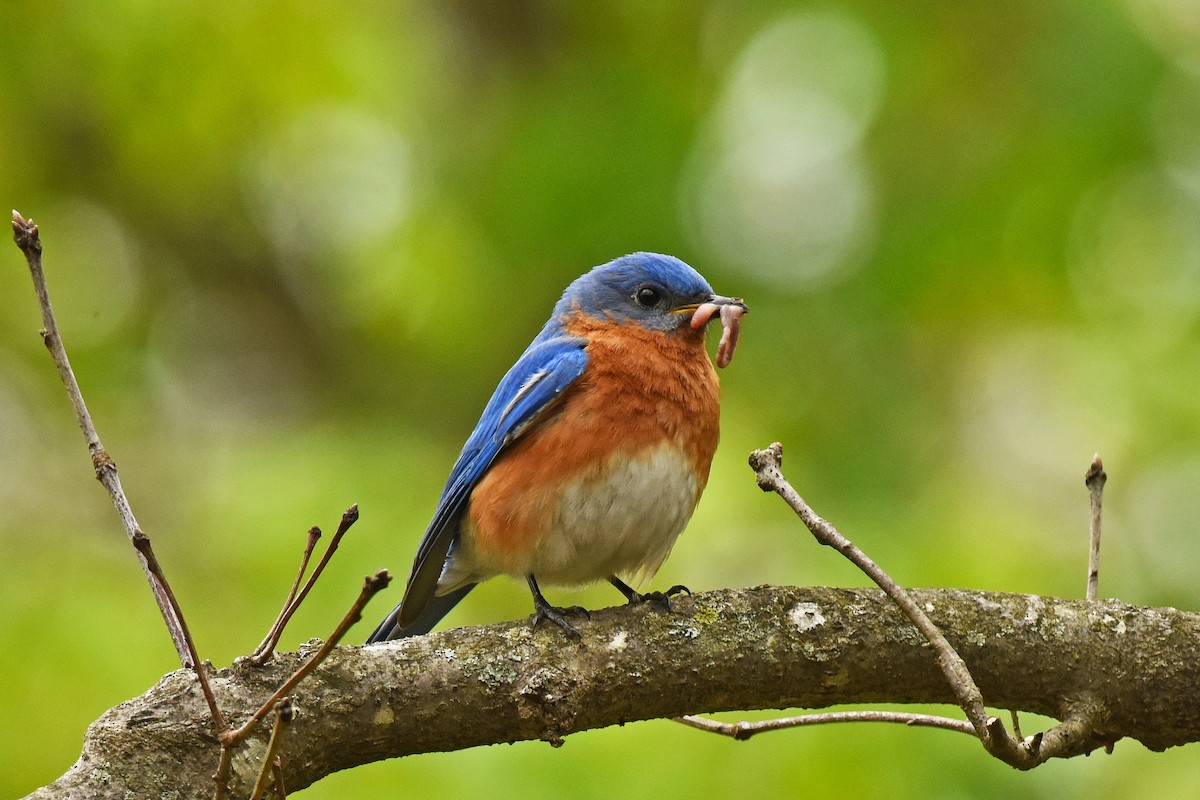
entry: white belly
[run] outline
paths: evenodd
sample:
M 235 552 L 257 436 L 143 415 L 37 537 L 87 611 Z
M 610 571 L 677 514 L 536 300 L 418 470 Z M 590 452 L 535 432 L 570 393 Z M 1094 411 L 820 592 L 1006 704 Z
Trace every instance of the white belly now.
M 691 516 L 698 498 L 695 477 L 678 448 L 663 446 L 633 459 L 617 458 L 601 476 L 577 481 L 567 487 L 554 519 L 553 531 L 535 547 L 529 571 L 546 583 L 579 584 L 603 579 L 612 575 L 632 575 L 636 582 L 651 577 L 663 562 Z
M 643 452 L 636 459 L 618 455 L 599 474 L 586 475 L 568 485 L 552 515 L 550 529 L 526 555 L 511 560 L 503 567 L 479 560 L 469 535 L 456 543 L 439 581 L 439 593 L 504 572 L 520 577 L 531 574 L 546 584 L 577 585 L 601 580 L 614 575 L 627 576 L 634 584 L 653 576 L 668 554 L 678 536 L 688 522 L 698 500 L 696 479 L 684 455 L 675 447 L 664 446 Z

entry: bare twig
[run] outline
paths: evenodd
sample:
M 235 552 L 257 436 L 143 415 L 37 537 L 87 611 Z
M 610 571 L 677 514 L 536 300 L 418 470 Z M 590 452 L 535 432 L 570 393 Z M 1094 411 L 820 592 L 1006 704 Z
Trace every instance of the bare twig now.
M 809 714 L 755 722 L 741 721 L 734 723 L 724 723 L 701 716 L 691 715 L 675 718 L 679 722 L 702 730 L 727 736 L 737 740 L 746 740 L 759 733 L 804 726 L 853 722 L 879 722 L 900 724 L 917 727 L 931 727 L 963 733 L 975 737 L 975 730 L 969 722 L 924 714 L 865 710 L 858 711 Z
M 221 747 L 217 772 L 212 777 L 215 785 L 214 800 L 227 800 L 229 793 L 229 782 L 232 772 L 232 764 L 233 746 L 222 743 Z
M 205 665 L 200 660 L 193 640 L 176 598 L 164 576 L 162 586 L 170 607 L 178 620 L 191 664 L 212 717 L 215 730 L 219 732 L 227 728 L 227 723 L 218 705 L 207 677 Z M 154 575 L 163 575 L 163 571 L 151 547 L 149 538 L 141 531 L 137 530 L 133 540 L 133 544 Z
M 215 798 L 227 798 L 232 765 L 232 749 L 246 738 L 268 712 L 278 704 L 276 723 L 271 736 L 271 747 L 252 797 L 257 800 L 274 777 L 277 792 L 282 797 L 282 775 L 276 754 L 292 715 L 292 703 L 285 695 L 315 668 L 337 644 L 351 625 L 360 620 L 362 607 L 376 593 L 386 586 L 390 579 L 384 570 L 368 578 L 360 596 L 325 645 L 295 672 L 246 724 L 235 730 L 230 728 L 218 705 L 178 603 L 147 536 L 139 526 L 119 480 L 116 466 L 102 445 L 72 369 L 52 310 L 42 265 L 42 247 L 38 227 L 13 210 L 14 240 L 24 253 L 42 312 L 44 327 L 41 334 L 62 379 L 88 446 L 97 478 L 108 491 L 146 575 L 183 666 L 195 672 L 222 746 L 215 782 Z M 270 656 L 286 624 L 307 595 L 334 554 L 342 537 L 359 517 L 357 505 L 352 505 L 343 515 L 335 535 L 303 589 L 297 591 L 321 531 L 311 528 L 301 566 L 278 618 L 255 653 L 259 663 Z
M 790 505 L 821 544 L 833 547 L 845 556 L 885 591 L 917 627 L 934 648 L 941 668 L 954 691 L 959 703 L 979 734 L 985 735 L 987 727 L 987 716 L 980 693 L 965 664 L 941 633 L 896 582 L 881 568 L 826 521 L 817 515 L 786 480 L 781 473 L 782 446 L 775 442 L 766 450 L 755 451 L 750 458 L 751 467 L 755 470 L 759 486 L 765 491 L 775 491 Z
M 387 586 L 391 579 L 386 570 L 380 570 L 374 575 L 366 578 L 362 591 L 350 609 L 331 635 L 313 655 L 285 681 L 283 685 L 238 729 L 227 731 L 222 737 L 222 743 L 228 746 L 234 746 L 242 742 L 281 699 L 288 694 L 314 669 L 320 664 L 337 645 L 351 626 L 360 620 L 362 610 L 373 596 Z
M 14 239 L 26 258 L 43 317 L 42 338 L 57 368 L 87 443 L 96 477 L 108 492 L 140 561 L 182 665 L 195 672 L 211 711 L 215 728 L 218 732 L 225 727 L 224 720 L 217 706 L 188 628 L 161 566 L 154 556 L 149 537 L 140 528 L 122 487 L 115 464 L 103 447 L 73 371 L 53 312 L 42 264 L 42 247 L 38 226 L 31 220 L 26 220 L 14 209 L 12 216 Z
M 300 582 L 303 578 L 316 544 L 322 534 L 320 528 L 313 525 L 307 532 L 306 543 L 299 569 L 279 614 L 264 638 L 250 657 L 252 663 L 263 664 L 270 656 L 278 642 L 284 627 L 287 623 L 289 610 L 296 597 Z
M 259 646 L 251 657 L 253 663 L 263 664 L 269 657 L 282 634 L 285 627 L 313 587 L 332 557 L 344 535 L 359 518 L 358 504 L 352 504 L 343 514 L 337 529 L 320 560 L 299 594 L 293 597 L 281 612 L 279 618 L 264 643 Z
M 287 794 L 280 756 L 276 756 L 271 763 L 271 767 L 274 780 L 274 790 L 279 800 L 286 800 Z
M 776 441 L 767 449 L 754 451 L 748 460 L 762 491 L 775 491 L 795 511 L 820 544 L 831 546 L 852 562 L 878 585 L 920 631 L 934 650 L 939 666 L 980 741 L 991 755 L 1019 769 L 1030 769 L 1050 758 L 1079 753 L 1100 746 L 1092 740 L 1093 721 L 1101 712 L 1085 696 L 1072 705 L 1073 711 L 1064 721 L 1049 732 L 1019 741 L 1010 735 L 999 718 L 987 714 L 981 692 L 962 659 L 938 629 L 905 591 L 881 568 L 829 523 L 814 512 L 781 473 L 782 445 Z
M 1014 710 L 1010 710 L 1011 721 L 1014 735 L 1016 739 L 1021 740 L 1024 738 L 1021 731 L 1021 728 L 1018 711 Z
M 1100 457 L 1097 453 L 1085 474 L 1085 486 L 1089 489 L 1090 501 L 1090 541 L 1086 595 L 1086 599 L 1090 601 L 1096 599 L 1098 587 L 1098 575 L 1100 559 L 1101 531 L 1101 510 L 1103 490 L 1107 479 Z
M 301 681 L 317 667 L 334 649 L 352 625 L 360 620 L 362 610 L 372 597 L 387 586 L 391 579 L 386 570 L 380 570 L 374 575 L 366 578 L 360 594 L 327 641 L 284 682 L 271 697 L 264 702 L 243 725 L 237 728 L 227 727 L 218 734 L 221 745 L 217 772 L 213 776 L 215 784 L 214 800 L 225 800 L 228 796 L 234 749 L 248 738 L 270 711 L 283 701 Z M 353 518 L 347 522 L 344 515 L 340 534 L 353 523 Z M 347 515 L 353 513 L 357 519 L 357 506 L 352 506 Z M 261 793 L 256 789 L 253 799 Z M 269 762 L 264 761 L 264 770 Z
M 293 719 L 294 710 L 292 701 L 290 697 L 283 697 L 277 705 L 275 721 L 268 744 L 267 752 L 265 756 L 254 788 L 250 796 L 250 800 L 258 800 L 267 792 L 269 787 L 277 784 L 280 776 L 279 753 L 284 736 Z M 275 792 L 282 798 L 282 794 Z

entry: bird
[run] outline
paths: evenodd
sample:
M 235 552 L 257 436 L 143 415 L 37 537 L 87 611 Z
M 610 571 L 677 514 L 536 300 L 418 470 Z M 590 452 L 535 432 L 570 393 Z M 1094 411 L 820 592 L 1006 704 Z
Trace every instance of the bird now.
M 746 305 L 742 299 L 717 295 L 700 273 L 674 256 L 638 251 L 597 266 L 572 282 L 555 305 L 550 318 L 499 384 L 454 464 L 417 551 L 402 600 L 369 636 L 368 644 L 428 633 L 480 581 L 503 573 L 526 581 L 534 601 L 533 625 L 549 621 L 577 640 L 581 635 L 566 617 L 585 609 L 554 607 L 543 596 L 539 583 L 572 586 L 607 580 L 631 603 L 657 601 L 670 609 L 669 597 L 687 589 L 681 586 L 642 595 L 631 586 L 654 576 L 689 520 L 706 485 L 719 436 L 719 382 L 706 348 L 705 329 L 714 318 L 723 326 L 716 362 L 723 368 L 732 359 Z

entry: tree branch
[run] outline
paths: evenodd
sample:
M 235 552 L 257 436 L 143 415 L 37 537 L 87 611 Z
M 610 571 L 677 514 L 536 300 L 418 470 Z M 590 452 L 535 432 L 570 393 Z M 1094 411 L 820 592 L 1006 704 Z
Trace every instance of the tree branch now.
M 526 621 L 448 631 L 367 648 L 341 647 L 291 694 L 297 711 L 282 750 L 283 773 L 290 791 L 300 790 L 334 771 L 391 757 L 531 739 L 557 744 L 573 732 L 639 720 L 720 711 L 799 707 L 818 708 L 847 703 L 956 703 L 926 641 L 883 593 L 874 589 L 766 587 L 712 592 L 675 599 L 671 615 L 636 606 L 606 609 L 581 624 L 582 643 L 567 643 L 553 631 L 534 631 Z M 1155 750 L 1200 740 L 1200 690 L 1193 665 L 1200 662 L 1200 614 L 1125 605 L 962 590 L 912 590 L 911 594 L 963 657 L 990 704 L 1067 720 L 1101 720 L 1091 738 L 1101 745 L 1128 736 Z M 30 796 L 35 798 L 147 796 L 168 784 L 183 797 L 208 797 L 219 747 L 192 674 L 176 671 L 143 695 L 112 709 L 90 727 L 81 759 L 62 779 Z M 234 724 L 250 716 L 320 643 L 311 643 L 298 654 L 279 654 L 263 668 L 241 660 L 211 677 L 220 702 Z M 235 764 L 231 790 L 236 797 L 250 793 L 261 758 Z M 257 756 L 265 752 L 269 732 L 260 730 L 246 743 Z M 450 696 L 456 713 L 444 713 Z
M 797 514 L 819 543 L 833 548 L 849 560 L 880 587 L 922 634 L 932 647 L 940 667 L 960 706 L 989 751 L 999 748 L 989 741 L 988 729 L 989 723 L 982 696 L 965 663 L 936 626 L 898 583 L 861 550 L 813 510 L 782 475 L 782 445 L 777 442 L 765 449 L 753 451 L 749 461 L 761 489 L 777 493 Z M 1001 741 L 1012 748 L 1006 731 L 1000 728 Z
M 182 665 L 193 670 L 208 702 L 212 724 L 216 730 L 224 729 L 225 722 L 209 688 L 195 645 L 181 610 L 163 570 L 154 554 L 150 539 L 140 527 L 121 484 L 116 465 L 102 444 L 72 368 L 59 330 L 50 299 L 42 262 L 43 249 L 38 225 L 12 210 L 12 223 L 15 242 L 25 256 L 43 317 L 42 338 L 60 375 L 88 447 L 96 477 L 108 492 L 128 537 L 135 550 Z
M 748 460 L 761 489 L 777 493 L 797 514 L 819 543 L 836 549 L 875 582 L 923 635 L 935 653 L 939 667 L 985 749 L 993 756 L 1018 769 L 1033 769 L 1049 759 L 1085 754 L 1106 742 L 1095 734 L 1104 709 L 1085 694 L 1078 696 L 1060 725 L 1043 734 L 1039 733 L 1027 739 L 1011 736 L 1000 718 L 988 715 L 983 696 L 968 667 L 959 654 L 910 594 L 868 556 L 814 511 L 782 475 L 782 445 L 777 442 L 764 449 L 754 451 Z M 1092 540 L 1098 553 L 1098 527 L 1097 534 Z M 1090 591 L 1087 600 L 1094 600 L 1094 591 Z M 1097 507 L 1094 493 L 1093 508 Z

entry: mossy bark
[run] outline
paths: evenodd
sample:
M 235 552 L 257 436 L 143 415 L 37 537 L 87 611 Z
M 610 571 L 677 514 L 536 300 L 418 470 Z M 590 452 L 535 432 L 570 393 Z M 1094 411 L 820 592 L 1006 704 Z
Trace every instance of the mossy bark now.
M 759 587 L 675 597 L 671 614 L 645 606 L 608 609 L 579 624 L 584 639 L 576 644 L 552 626 L 532 630 L 527 621 L 459 629 L 367 648 L 341 646 L 293 695 L 298 713 L 282 749 L 288 791 L 298 790 L 333 772 L 385 758 L 531 739 L 557 744 L 573 732 L 639 720 L 718 711 L 784 708 L 817 708 L 846 703 L 953 703 L 953 698 L 922 636 L 877 589 Z M 1081 703 L 1091 707 L 1091 730 L 1103 741 L 1129 736 L 1155 751 L 1200 739 L 1200 615 L 1168 609 L 964 590 L 913 590 L 913 595 L 964 658 L 989 705 L 1061 718 Z M 146 797 L 211 798 L 218 744 L 194 677 L 187 671 L 168 674 L 145 694 L 114 707 L 89 728 L 82 757 L 62 778 L 30 796 L 36 798 Z M 245 719 L 300 664 L 312 645 L 295 654 L 280 654 L 263 668 L 242 661 L 210 674 L 218 702 L 234 725 Z M 246 795 L 265 747 L 265 732 L 242 747 L 234 763 L 234 795 Z

